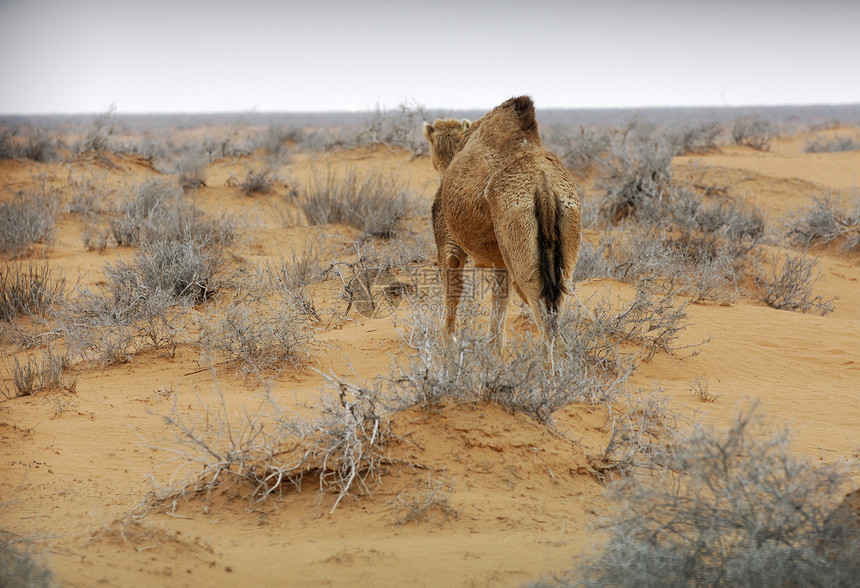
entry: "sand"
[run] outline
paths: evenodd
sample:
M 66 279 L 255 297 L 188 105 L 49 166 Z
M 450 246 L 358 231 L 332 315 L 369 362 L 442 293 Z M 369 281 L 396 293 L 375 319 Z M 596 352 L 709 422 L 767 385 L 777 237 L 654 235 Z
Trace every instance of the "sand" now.
M 579 555 L 591 553 L 605 537 L 596 526 L 611 506 L 603 485 L 588 472 L 588 455 L 599 451 L 606 439 L 606 416 L 601 408 L 572 405 L 555 415 L 557 426 L 579 441 L 573 445 L 533 420 L 486 404 L 447 404 L 429 412 L 415 409 L 394 416 L 390 464 L 369 495 L 346 497 L 332 514 L 335 495 L 306 480 L 300 493 L 287 489 L 281 497 L 253 504 L 240 484 L 138 510 L 152 488 L 151 480 L 167 485 L 177 470 L 168 450 L 179 447 L 162 417 L 172 411 L 191 418 L 219 405 L 218 389 L 231 415 L 261 402 L 261 389 L 224 368 L 216 379 L 199 365 L 199 350 L 183 344 L 172 357 L 164 349 L 141 352 L 124 365 L 78 365 L 76 390 L 45 392 L 0 403 L 0 527 L 33 540 L 32 546 L 65 586 L 200 586 L 204 585 L 377 586 L 516 585 L 570 569 Z M 690 324 L 681 335 L 680 344 L 704 343 L 686 360 L 660 353 L 637 369 L 632 383 L 668 396 L 686 425 L 730 423 L 739 409 L 757 403 L 766 420 L 761 435 L 790 427 L 793 449 L 813 463 L 835 463 L 860 456 L 860 257 L 825 248 L 817 251 L 823 272 L 815 293 L 834 301 L 834 312 L 821 316 L 775 310 L 749 296 L 730 305 L 694 304 L 689 308 Z M 281 213 L 290 184 L 307 182 L 309 172 L 330 166 L 386 169 L 407 181 L 423 207 L 410 222 L 425 223 L 436 180 L 428 158 L 380 148 L 313 156 L 298 154 L 278 171 L 283 181 L 268 195 L 246 196 L 228 180 L 243 173 L 246 161 L 221 160 L 212 165 L 195 201 L 209 213 L 235 215 L 243 224 L 243 241 L 236 246 L 237 255 L 254 264 L 275 259 L 322 237 L 320 228 L 287 226 Z M 749 199 L 774 223 L 828 190 L 857 189 L 860 153 L 801 154 L 797 137 L 777 140 L 771 153 L 734 146 L 713 154 L 679 157 L 673 162 L 677 177 L 698 173 L 726 186 L 728 197 Z M 284 370 L 272 387 L 273 396 L 298 410 L 308 410 L 321 396 L 322 372 L 369 380 L 389 372 L 392 361 L 405 358 L 400 328 L 391 318 L 356 317 L 318 332 L 309 368 Z M 96 177 L 119 192 L 156 173 L 144 159 L 109 154 L 69 163 L 0 162 L 0 198 L 43 181 L 68 194 L 70 181 Z M 132 256 L 129 247 L 87 252 L 81 240 L 82 220 L 62 213 L 47 257 L 73 286 L 91 286 L 103 280 L 103 264 Z M 325 246 L 348 257 L 355 230 L 336 226 L 326 229 Z M 690 390 L 697 378 L 707 380 L 714 402 L 701 402 Z M 625 288 L 609 279 L 584 284 L 585 291 Z M 24 358 L 26 353 L 6 345 L 2 356 Z M 429 498 L 434 498 L 414 521 L 409 514 Z M 3 361 L 2 385 L 10 385 L 8 361 Z

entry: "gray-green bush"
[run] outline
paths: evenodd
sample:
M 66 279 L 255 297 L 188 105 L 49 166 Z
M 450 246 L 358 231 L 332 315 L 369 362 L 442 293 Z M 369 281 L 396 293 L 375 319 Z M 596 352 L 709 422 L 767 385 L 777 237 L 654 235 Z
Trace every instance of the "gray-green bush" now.
M 818 243 L 840 242 L 840 248 L 846 252 L 860 250 L 860 191 L 855 191 L 853 195 L 841 197 L 833 194 L 826 194 L 815 196 L 811 205 L 804 210 L 794 214 L 790 221 L 787 236 L 793 243 L 806 247 Z
M 860 142 L 850 137 L 842 136 L 837 135 L 834 139 L 829 139 L 821 137 L 807 141 L 804 147 L 804 152 L 809 153 L 820 153 L 847 152 L 860 150 Z
M 0 252 L 19 253 L 25 250 L 33 243 L 49 243 L 53 236 L 58 206 L 58 195 L 44 185 L 36 190 L 20 192 L 15 195 L 11 200 L 0 203 Z
M 677 445 L 669 458 L 661 455 L 662 462 L 622 480 L 614 489 L 618 510 L 608 517 L 609 543 L 595 556 L 590 556 L 560 585 L 611 586 L 740 586 L 773 587 L 796 586 L 854 586 L 860 574 L 860 536 L 846 519 L 834 516 L 846 476 L 836 467 L 813 465 L 789 451 L 787 434 L 763 439 L 754 432 L 751 412 L 744 412 L 726 432 L 699 430 Z
M 353 169 L 347 170 L 343 178 L 339 178 L 333 169 L 329 169 L 324 182 L 313 180 L 300 195 L 298 203 L 310 225 L 341 223 L 356 227 L 363 231 L 365 237 L 393 237 L 397 231 L 400 223 L 413 209 L 411 196 L 406 185 L 395 175 L 386 173 L 381 169 L 372 170 L 365 176 L 361 176 Z
M 822 273 L 817 260 L 803 254 L 786 252 L 783 256 L 774 256 L 769 265 L 757 266 L 754 277 L 756 284 L 763 292 L 762 297 L 767 304 L 775 309 L 804 312 L 814 312 L 823 315 L 833 311 L 833 300 L 826 300 L 814 294 L 814 285 Z
M 133 196 L 121 202 L 117 215 L 111 222 L 111 231 L 118 245 L 134 245 L 159 241 L 193 242 L 203 247 L 229 245 L 235 238 L 234 223 L 225 217 L 211 219 L 200 209 L 184 196 L 181 187 L 169 181 L 157 178 L 142 183 L 135 187 Z

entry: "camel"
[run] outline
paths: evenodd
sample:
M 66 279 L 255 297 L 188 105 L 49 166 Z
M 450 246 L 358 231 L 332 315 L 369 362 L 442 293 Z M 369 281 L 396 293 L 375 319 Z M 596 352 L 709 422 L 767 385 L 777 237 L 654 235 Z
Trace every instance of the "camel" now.
M 493 289 L 489 334 L 498 345 L 503 342 L 510 285 L 528 305 L 536 322 L 545 334 L 555 331 L 555 318 L 568 292 L 568 284 L 579 253 L 581 228 L 579 194 L 574 180 L 556 155 L 542 146 L 533 103 L 529 96 L 520 96 L 506 101 L 475 122 L 444 119 L 424 124 L 424 136 L 430 142 L 431 160 L 440 177 L 440 183 L 432 207 L 432 223 L 442 277 L 446 310 L 444 328 L 446 334 L 451 335 L 456 327 L 456 314 L 463 288 L 463 272 L 467 258 L 472 258 L 475 267 L 492 269 Z

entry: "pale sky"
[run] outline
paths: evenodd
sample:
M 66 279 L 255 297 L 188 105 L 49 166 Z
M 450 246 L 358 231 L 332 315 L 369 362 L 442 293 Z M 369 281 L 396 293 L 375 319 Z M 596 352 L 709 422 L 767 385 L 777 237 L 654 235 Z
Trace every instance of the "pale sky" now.
M 338 111 L 395 107 L 405 101 L 434 109 L 487 109 L 516 94 L 531 94 L 538 108 L 685 106 L 722 106 L 860 103 L 860 0 L 595 0 L 585 1 L 539 0 L 428 0 L 417 2 L 391 0 L 215 1 L 0 0 L 0 114 L 99 113 L 115 103 L 119 113 L 164 112 Z

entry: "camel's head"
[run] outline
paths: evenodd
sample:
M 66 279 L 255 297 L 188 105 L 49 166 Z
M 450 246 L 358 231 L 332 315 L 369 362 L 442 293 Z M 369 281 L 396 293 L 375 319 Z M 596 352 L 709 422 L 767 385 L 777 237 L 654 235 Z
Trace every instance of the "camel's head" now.
M 445 119 L 437 119 L 434 124 L 424 123 L 424 136 L 429 141 L 431 158 L 434 168 L 441 174 L 445 171 L 453 158 L 462 148 L 465 142 L 465 135 L 471 124 L 469 120 Z

